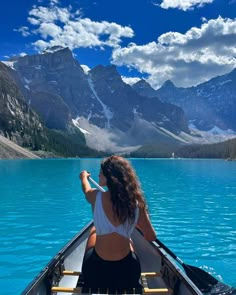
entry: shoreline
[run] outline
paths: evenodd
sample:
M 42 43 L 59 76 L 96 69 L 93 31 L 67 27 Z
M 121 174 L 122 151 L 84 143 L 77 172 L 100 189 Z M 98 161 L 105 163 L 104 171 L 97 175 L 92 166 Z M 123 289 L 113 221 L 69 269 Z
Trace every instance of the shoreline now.
M 45 159 L 49 158 L 68 159 L 74 158 L 74 157 L 60 157 L 56 155 L 52 152 L 48 152 L 40 150 L 38 151 L 33 152 L 27 149 L 20 146 L 12 141 L 1 135 L 0 136 L 0 160 L 3 159 L 5 160 L 10 159 Z M 158 159 L 169 160 L 167 159 L 176 160 L 181 160 L 185 159 L 185 160 L 189 159 L 194 160 L 202 160 L 207 159 L 218 160 L 231 161 L 235 162 L 236 160 L 236 159 L 232 158 L 176 158 L 170 158 L 166 157 L 161 158 L 151 157 L 137 157 L 134 159 Z M 81 159 L 86 158 L 92 158 L 90 157 L 79 157 Z M 125 157 L 131 159 L 135 157 Z M 78 160 L 78 157 L 75 157 L 75 160 L 77 158 Z
M 0 136 L 0 159 L 21 159 L 25 158 L 28 159 L 40 159 L 42 158 L 38 156 L 32 152 L 18 145 L 5 137 L 1 135 Z

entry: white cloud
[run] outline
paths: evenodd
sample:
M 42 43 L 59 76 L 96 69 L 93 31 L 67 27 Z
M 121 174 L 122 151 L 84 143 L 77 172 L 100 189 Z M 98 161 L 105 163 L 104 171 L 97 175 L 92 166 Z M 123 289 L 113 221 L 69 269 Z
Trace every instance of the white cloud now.
M 61 28 L 53 23 L 42 23 L 39 28 L 38 31 L 45 40 L 48 37 L 56 38 L 61 34 L 62 30 Z
M 161 4 L 159 5 L 164 9 L 174 8 L 179 9 L 185 11 L 192 9 L 195 7 L 201 7 L 205 5 L 206 4 L 212 3 L 215 0 L 163 0 Z
M 59 2 L 59 0 L 50 0 L 50 4 L 52 5 L 60 3 Z
M 80 10 L 73 12 L 71 6 L 67 8 L 61 8 L 56 6 L 57 1 L 51 1 L 51 7 L 35 6 L 29 13 L 28 22 L 36 27 L 33 31 L 34 34 L 38 35 L 42 38 L 38 40 L 33 44 L 40 50 L 42 50 L 50 46 L 59 45 L 73 49 L 81 47 L 98 47 L 102 49 L 106 46 L 114 48 L 118 46 L 124 37 L 129 38 L 133 37 L 134 33 L 130 27 L 121 25 L 111 22 L 103 21 L 99 22 L 93 21 L 88 18 L 82 18 Z M 21 31 L 22 35 L 25 32 Z
M 18 55 L 21 57 L 23 57 L 27 55 L 27 53 L 23 52 L 22 52 Z
M 35 18 L 40 24 L 45 22 L 50 23 L 55 21 L 59 21 L 63 23 L 65 23 L 71 18 L 69 17 L 73 17 L 75 15 L 71 12 L 71 8 L 60 8 L 56 6 L 47 7 L 39 6 L 34 6 L 32 10 L 29 13 L 29 14 L 31 18 Z
M 140 72 L 149 74 L 148 82 L 155 88 L 159 87 L 168 79 L 172 80 L 176 86 L 190 86 L 198 84 L 207 80 L 217 75 L 223 74 L 233 69 L 236 65 L 236 19 L 218 17 L 217 19 L 213 19 L 208 21 L 204 20 L 200 28 L 193 27 L 184 34 L 176 32 L 169 32 L 159 36 L 157 42 L 153 42 L 143 45 L 138 45 L 131 43 L 128 47 L 122 48 L 117 48 L 112 52 L 113 63 L 119 66 L 126 66 L 134 68 Z
M 18 29 L 14 29 L 14 31 L 19 32 L 23 35 L 22 36 L 26 37 L 30 35 L 30 33 L 28 27 L 24 26 L 23 26 Z
M 135 77 L 127 77 L 123 76 L 121 77 L 123 81 L 127 84 L 132 85 L 136 83 L 142 79 Z
M 236 65 L 236 19 L 223 18 L 219 16 L 217 19 L 208 20 L 203 17 L 201 27 L 193 27 L 184 33 L 174 32 L 167 32 L 158 37 L 157 42 L 154 41 L 147 44 L 139 45 L 131 43 L 126 47 L 122 48 L 121 43 L 123 38 L 132 38 L 134 34 L 133 30 L 127 26 L 122 26 L 116 23 L 104 21 L 98 22 L 83 17 L 80 10 L 73 11 L 71 6 L 64 8 L 56 6 L 57 0 L 52 0 L 50 7 L 34 6 L 29 13 L 28 22 L 35 28 L 30 32 L 29 27 L 22 27 L 18 30 L 24 37 L 33 34 L 40 37 L 34 43 L 37 50 L 43 50 L 48 47 L 57 45 L 68 47 L 72 50 L 78 48 L 85 47 L 103 49 L 110 46 L 113 50 L 112 59 L 113 64 L 120 66 L 125 66 L 136 69 L 141 73 L 145 73 L 149 75 L 148 81 L 154 88 L 158 88 L 168 79 L 172 80 L 176 86 L 183 86 L 183 87 L 195 85 L 205 81 L 217 75 L 223 74 L 233 69 Z M 163 0 L 161 4 L 169 7 L 174 7 L 185 10 L 208 3 L 210 3 L 214 0 L 189 0 L 179 1 Z M 122 77 L 126 83 L 132 84 L 133 78 Z
M 90 70 L 90 68 L 86 65 L 81 65 L 82 68 L 85 74 L 86 73 L 87 74 Z

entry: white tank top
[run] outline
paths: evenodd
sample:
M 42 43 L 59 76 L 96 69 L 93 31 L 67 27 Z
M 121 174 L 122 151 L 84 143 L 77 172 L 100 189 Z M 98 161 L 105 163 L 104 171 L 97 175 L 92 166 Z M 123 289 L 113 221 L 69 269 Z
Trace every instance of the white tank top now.
M 102 193 L 99 191 L 96 196 L 95 204 L 94 209 L 93 215 L 94 219 L 94 223 L 96 230 L 96 234 L 99 235 L 103 235 L 111 233 L 117 233 L 127 238 L 130 238 L 135 226 L 136 226 L 138 219 L 139 214 L 139 210 L 138 206 L 135 210 L 135 216 L 133 224 L 127 221 L 125 223 L 121 224 L 118 226 L 114 226 L 109 220 L 104 211 L 102 201 Z

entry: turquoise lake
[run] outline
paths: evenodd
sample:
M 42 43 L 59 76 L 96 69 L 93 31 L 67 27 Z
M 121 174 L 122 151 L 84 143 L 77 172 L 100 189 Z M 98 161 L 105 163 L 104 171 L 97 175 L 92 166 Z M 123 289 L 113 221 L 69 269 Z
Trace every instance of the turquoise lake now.
M 90 221 L 92 216 L 90 208 L 82 193 L 78 176 L 80 170 L 87 170 L 91 172 L 93 178 L 97 181 L 99 171 L 100 159 L 49 159 L 45 160 L 0 160 L 0 294 L 5 295 L 12 294 L 16 295 L 21 293 L 28 284 L 58 251 L 82 228 Z M 160 159 L 130 159 L 139 177 L 148 205 L 151 219 L 159 239 L 163 242 L 178 256 L 186 263 L 200 267 L 207 271 L 223 282 L 236 287 L 236 161 L 210 160 Z

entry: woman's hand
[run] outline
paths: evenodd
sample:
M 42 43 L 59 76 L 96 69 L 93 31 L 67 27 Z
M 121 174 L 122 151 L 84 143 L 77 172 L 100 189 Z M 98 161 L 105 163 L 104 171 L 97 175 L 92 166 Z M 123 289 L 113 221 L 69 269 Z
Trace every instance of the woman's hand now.
M 81 172 L 79 176 L 81 180 L 85 179 L 89 179 L 87 178 L 91 175 L 88 171 L 84 170 L 82 171 Z

